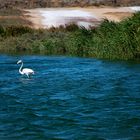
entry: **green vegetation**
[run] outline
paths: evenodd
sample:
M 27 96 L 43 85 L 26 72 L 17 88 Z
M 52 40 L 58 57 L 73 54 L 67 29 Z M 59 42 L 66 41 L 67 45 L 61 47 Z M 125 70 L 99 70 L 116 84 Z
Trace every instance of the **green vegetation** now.
M 134 13 L 133 17 L 127 19 L 119 23 L 111 22 L 105 19 L 99 27 L 88 30 L 84 28 L 79 28 L 75 25 L 69 25 L 65 27 L 54 28 L 48 29 L 42 29 L 36 30 L 29 27 L 21 26 L 0 26 L 0 52 L 13 53 L 22 52 L 27 53 L 50 54 L 76 55 L 78 56 L 91 57 L 103 58 L 112 59 L 116 59 L 131 60 L 140 59 L 140 12 L 139 12 L 135 14 Z

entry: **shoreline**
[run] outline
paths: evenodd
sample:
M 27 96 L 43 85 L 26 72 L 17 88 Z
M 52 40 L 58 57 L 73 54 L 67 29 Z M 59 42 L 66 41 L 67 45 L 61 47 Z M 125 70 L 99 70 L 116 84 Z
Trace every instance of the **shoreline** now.
M 22 26 L 25 24 L 20 24 L 21 26 L 10 26 L 1 26 L 0 31 L 1 29 L 1 39 L 0 44 L 1 42 L 0 51 L 3 52 L 7 52 L 14 53 L 18 52 L 33 53 L 49 55 L 73 55 L 87 57 L 102 58 L 114 60 L 116 59 L 127 60 L 140 60 L 140 51 L 139 53 L 140 48 L 139 43 L 140 45 L 139 32 L 138 33 L 139 26 L 140 12 L 133 14 L 133 16 L 127 19 L 120 22 L 110 22 L 109 20 L 105 20 L 100 24 L 98 28 L 92 28 L 89 30 L 85 30 L 85 28 L 80 28 L 75 25 L 69 25 L 64 28 L 63 27 L 47 29 L 39 30 L 34 29 L 27 26 L 26 27 Z

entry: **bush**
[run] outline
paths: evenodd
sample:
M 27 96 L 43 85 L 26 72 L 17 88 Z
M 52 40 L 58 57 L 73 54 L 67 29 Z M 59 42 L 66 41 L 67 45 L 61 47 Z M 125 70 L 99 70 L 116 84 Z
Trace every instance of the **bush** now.
M 29 27 L 25 26 L 12 26 L 4 27 L 0 26 L 0 35 L 6 37 L 13 36 L 17 36 L 27 33 L 32 33 L 33 31 L 34 30 Z

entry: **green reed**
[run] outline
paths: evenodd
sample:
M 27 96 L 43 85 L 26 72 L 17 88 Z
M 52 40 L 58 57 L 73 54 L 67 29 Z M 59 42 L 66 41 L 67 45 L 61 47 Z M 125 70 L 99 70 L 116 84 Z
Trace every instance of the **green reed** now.
M 53 54 L 72 55 L 88 57 L 92 57 L 112 59 L 120 59 L 125 60 L 136 59 L 140 59 L 140 12 L 135 14 L 130 18 L 126 19 L 118 23 L 113 22 L 105 19 L 98 28 L 92 28 L 88 30 L 83 27 L 79 28 L 78 26 L 74 25 L 68 25 L 65 27 L 62 26 L 58 28 L 44 29 L 35 30 L 29 27 L 21 26 L 12 26 L 8 27 L 0 26 L 0 51 L 3 52 L 11 52 L 11 53 L 15 52 L 19 52 L 45 54 Z

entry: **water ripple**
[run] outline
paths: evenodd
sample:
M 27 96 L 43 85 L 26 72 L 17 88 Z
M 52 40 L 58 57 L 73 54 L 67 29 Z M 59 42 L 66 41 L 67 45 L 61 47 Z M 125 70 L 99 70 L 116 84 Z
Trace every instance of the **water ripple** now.
M 140 64 L 133 62 L 99 60 L 86 58 L 39 56 L 12 56 L 0 55 L 1 62 L 0 75 L 0 139 L 5 140 L 13 140 L 17 139 L 26 140 L 67 139 L 65 140 L 78 139 L 115 140 L 131 140 L 140 138 L 140 95 Z M 34 69 L 36 73 L 30 80 L 25 76 L 21 76 L 18 72 L 19 67 L 16 63 L 18 59 L 23 59 L 26 67 L 29 67 Z

